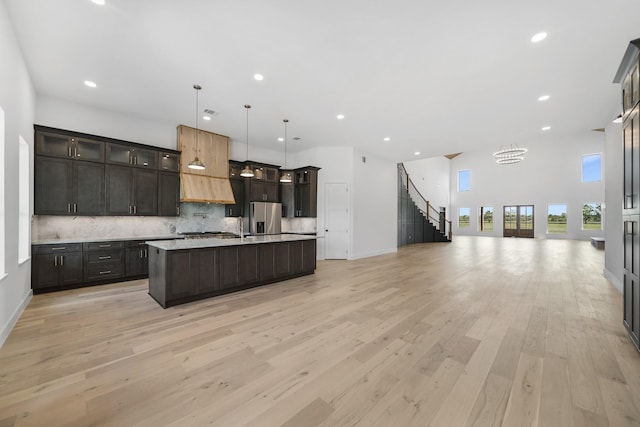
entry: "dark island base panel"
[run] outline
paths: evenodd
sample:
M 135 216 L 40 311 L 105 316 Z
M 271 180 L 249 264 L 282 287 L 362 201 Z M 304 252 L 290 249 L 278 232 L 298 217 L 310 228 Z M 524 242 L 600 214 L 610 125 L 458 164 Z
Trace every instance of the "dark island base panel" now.
M 179 299 L 171 300 L 163 304 L 159 301 L 149 292 L 148 295 L 157 303 L 165 309 L 171 307 L 192 302 L 237 292 L 267 285 L 310 275 L 316 273 L 313 271 L 311 272 L 303 273 L 285 278 L 274 279 L 263 282 L 240 286 L 232 288 L 196 295 Z
M 314 274 L 316 266 L 316 239 L 305 240 L 270 242 L 232 246 L 214 247 L 203 247 L 174 250 L 167 250 L 151 246 L 149 253 L 149 295 L 160 305 L 165 308 L 172 306 L 303 276 Z

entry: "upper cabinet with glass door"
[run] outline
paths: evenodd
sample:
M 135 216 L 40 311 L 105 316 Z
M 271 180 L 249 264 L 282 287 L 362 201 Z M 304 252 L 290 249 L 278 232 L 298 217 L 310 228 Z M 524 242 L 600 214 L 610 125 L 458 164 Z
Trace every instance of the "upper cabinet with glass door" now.
M 149 149 L 142 148 L 128 144 L 107 143 L 106 153 L 107 163 L 126 165 L 135 166 L 152 169 L 157 169 L 158 161 L 158 151 Z
M 40 131 L 36 128 L 36 154 L 40 155 L 89 161 L 100 162 L 104 162 L 105 154 L 104 142 L 87 138 L 46 131 Z

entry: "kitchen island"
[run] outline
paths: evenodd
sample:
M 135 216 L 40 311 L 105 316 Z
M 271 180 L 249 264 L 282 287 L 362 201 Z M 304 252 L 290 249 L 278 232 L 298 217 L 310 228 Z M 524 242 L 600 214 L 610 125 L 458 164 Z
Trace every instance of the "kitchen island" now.
M 149 295 L 165 308 L 179 304 L 306 275 L 313 274 L 316 267 L 316 236 L 287 234 L 280 235 L 252 236 L 230 239 L 220 239 L 216 238 L 152 241 L 146 242 L 149 246 Z

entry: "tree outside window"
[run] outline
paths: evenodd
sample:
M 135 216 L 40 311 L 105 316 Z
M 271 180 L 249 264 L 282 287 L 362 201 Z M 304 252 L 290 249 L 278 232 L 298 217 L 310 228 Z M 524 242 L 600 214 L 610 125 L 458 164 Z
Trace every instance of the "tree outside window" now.
M 601 203 L 585 203 L 583 206 L 583 211 L 582 230 L 602 230 L 602 224 Z
M 479 218 L 480 222 L 480 231 L 487 231 L 485 232 L 493 231 L 493 218 L 494 208 L 485 206 L 480 208 L 480 214 Z

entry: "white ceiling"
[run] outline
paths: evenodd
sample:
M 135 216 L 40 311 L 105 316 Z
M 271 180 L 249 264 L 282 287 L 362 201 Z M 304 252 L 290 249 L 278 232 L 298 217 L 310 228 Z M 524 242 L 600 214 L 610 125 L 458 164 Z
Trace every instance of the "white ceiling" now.
M 283 146 L 275 140 L 283 134 L 282 119 L 289 118 L 289 150 L 297 151 L 315 146 L 353 146 L 395 161 L 413 160 L 415 150 L 426 157 L 471 150 L 495 151 L 499 146 L 514 143 L 531 148 L 536 142 L 578 136 L 605 126 L 620 106 L 619 86 L 611 83 L 629 41 L 640 36 L 638 0 L 542 0 L 523 2 L 511 0 L 457 0 L 437 2 L 426 0 L 107 0 L 104 7 L 87 0 L 4 0 L 12 21 L 38 94 L 168 123 L 195 125 L 195 92 L 191 85 L 200 83 L 200 109 L 209 108 L 218 112 L 209 123 L 199 119 L 199 127 L 246 141 L 245 104 L 250 103 L 250 143 L 282 151 Z M 530 42 L 532 34 L 545 30 L 549 37 L 538 45 Z M 87 78 L 99 84 L 95 90 L 82 85 Z M 549 102 L 536 101 L 541 94 L 551 94 Z M 265 75 L 262 83 L 252 79 L 255 72 Z M 540 131 L 545 124 L 553 128 L 547 132 Z M 344 120 L 335 119 L 342 112 Z

